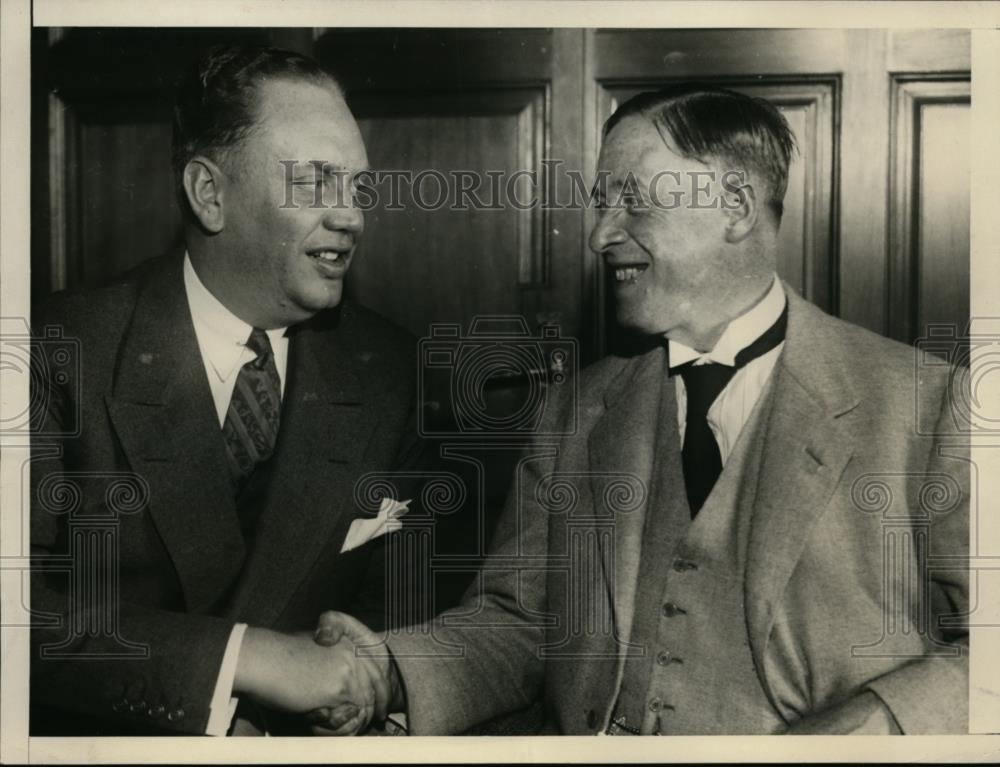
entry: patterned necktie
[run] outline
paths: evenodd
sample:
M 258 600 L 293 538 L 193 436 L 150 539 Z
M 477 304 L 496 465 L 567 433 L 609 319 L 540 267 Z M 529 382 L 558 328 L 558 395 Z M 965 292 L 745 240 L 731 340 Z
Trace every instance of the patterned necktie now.
M 274 450 L 279 426 L 281 399 L 280 381 L 269 339 L 265 331 L 254 328 L 245 346 L 256 353 L 256 358 L 244 364 L 239 372 L 230 402 L 223 428 L 230 468 L 237 493 L 241 490 L 257 465 L 269 459 Z
M 787 305 L 777 321 L 754 342 L 739 352 L 735 358 L 735 367 L 714 363 L 695 365 L 691 361 L 671 370 L 672 374 L 679 373 L 684 381 L 687 398 L 686 428 L 682 451 L 682 463 L 686 489 L 692 519 L 702 507 L 722 471 L 721 453 L 707 420 L 708 410 L 734 376 L 737 370 L 776 347 L 784 340 L 787 323 Z

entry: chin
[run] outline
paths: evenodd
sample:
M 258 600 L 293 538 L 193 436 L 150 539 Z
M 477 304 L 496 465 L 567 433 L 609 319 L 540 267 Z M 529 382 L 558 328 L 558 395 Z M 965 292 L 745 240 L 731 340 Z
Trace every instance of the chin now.
M 662 333 L 657 323 L 652 322 L 649 318 L 619 309 L 616 313 L 616 320 L 621 328 L 631 333 L 646 335 L 653 335 Z
M 343 285 L 340 281 L 335 284 L 329 284 L 316 287 L 308 291 L 306 295 L 301 296 L 297 303 L 305 309 L 313 313 L 335 308 L 341 303 L 343 296 Z

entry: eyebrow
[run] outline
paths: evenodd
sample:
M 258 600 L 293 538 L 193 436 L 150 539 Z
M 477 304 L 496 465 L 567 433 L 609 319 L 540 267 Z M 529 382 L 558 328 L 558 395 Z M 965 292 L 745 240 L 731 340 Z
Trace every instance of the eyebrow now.
M 337 177 L 345 175 L 352 176 L 356 176 L 363 173 L 370 173 L 372 169 L 368 165 L 353 171 L 348 170 L 344 165 L 336 165 L 324 161 L 322 168 L 323 177 Z M 315 176 L 316 165 L 312 161 L 308 161 L 304 163 L 296 163 L 295 177 L 297 178 L 302 176 L 309 175 L 309 171 L 303 166 L 307 166 L 312 169 L 312 175 Z
M 597 180 L 591 187 L 590 192 L 592 196 L 607 191 L 607 192 L 616 191 L 625 187 L 625 182 L 619 179 L 613 179 L 615 180 L 610 180 L 602 186 Z M 641 183 L 639 179 L 633 176 L 637 183 Z

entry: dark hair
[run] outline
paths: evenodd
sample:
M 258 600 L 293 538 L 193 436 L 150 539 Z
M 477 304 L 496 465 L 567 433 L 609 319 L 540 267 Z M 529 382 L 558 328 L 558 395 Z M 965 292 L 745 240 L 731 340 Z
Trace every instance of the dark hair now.
M 173 112 L 172 165 L 179 188 L 184 168 L 193 156 L 202 152 L 220 163 L 228 162 L 230 153 L 257 127 L 257 88 L 263 81 L 274 78 L 287 78 L 308 81 L 340 91 L 337 81 L 313 60 L 294 52 L 264 46 L 224 45 L 211 48 L 180 81 Z
M 734 170 L 745 170 L 763 179 L 767 188 L 767 203 L 780 223 L 787 184 L 789 163 L 796 148 L 795 139 L 783 115 L 767 101 L 715 86 L 695 83 L 667 86 L 657 91 L 640 93 L 621 105 L 605 123 L 603 135 L 607 136 L 614 127 L 627 117 L 639 115 L 650 120 L 671 150 L 683 157 L 704 162 L 708 157 L 734 164 Z

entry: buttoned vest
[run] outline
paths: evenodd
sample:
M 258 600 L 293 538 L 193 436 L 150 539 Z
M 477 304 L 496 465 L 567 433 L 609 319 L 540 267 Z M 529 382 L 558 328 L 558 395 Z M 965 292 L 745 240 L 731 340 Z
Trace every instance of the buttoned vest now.
M 744 601 L 744 581 L 746 545 L 771 400 L 771 387 L 769 383 L 755 406 L 703 508 L 692 521 L 685 493 L 674 402 L 663 402 L 659 423 L 653 496 L 647 508 L 630 641 L 646 648 L 642 657 L 627 658 L 617 703 L 612 719 L 625 727 L 612 727 L 612 731 L 651 734 L 767 734 L 781 729 L 785 723 L 770 703 L 759 680 L 750 648 Z

